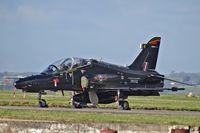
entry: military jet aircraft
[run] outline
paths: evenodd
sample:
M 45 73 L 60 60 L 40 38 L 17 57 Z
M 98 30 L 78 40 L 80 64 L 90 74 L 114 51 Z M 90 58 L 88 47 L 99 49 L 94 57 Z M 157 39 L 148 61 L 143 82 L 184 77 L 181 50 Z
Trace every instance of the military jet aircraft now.
M 141 51 L 132 64 L 126 67 L 116 65 L 93 59 L 73 58 L 68 58 L 59 60 L 54 63 L 50 65 L 42 72 L 38 75 L 29 76 L 29 77 L 22 78 L 15 82 L 14 85 L 17 89 L 21 89 L 26 92 L 31 92 L 38 93 L 39 107 L 47 107 L 47 104 L 45 100 L 40 97 L 45 93 L 46 90 L 57 91 L 61 90 L 64 96 L 64 91 L 70 91 L 74 92 L 72 98 L 72 107 L 79 108 L 86 107 L 87 103 L 91 103 L 94 107 L 98 104 L 107 104 L 117 102 L 120 108 L 124 110 L 129 110 L 129 103 L 125 100 L 130 96 L 159 96 L 161 91 L 166 90 L 171 90 L 173 91 L 182 90 L 185 88 L 163 88 L 165 79 L 180 83 L 182 82 L 175 81 L 164 77 L 164 75 L 160 74 L 155 70 L 158 56 L 161 38 L 159 37 L 154 37 L 147 43 L 141 45 Z

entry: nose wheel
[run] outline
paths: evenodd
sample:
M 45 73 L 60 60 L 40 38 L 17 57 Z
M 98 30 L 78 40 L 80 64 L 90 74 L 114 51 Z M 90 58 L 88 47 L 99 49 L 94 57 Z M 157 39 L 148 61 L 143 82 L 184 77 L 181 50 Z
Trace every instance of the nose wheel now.
M 47 102 L 46 104 L 46 100 L 42 99 L 40 100 L 39 101 L 39 107 L 43 108 L 48 107 Z
M 42 94 L 42 92 L 39 92 L 38 95 L 38 101 L 39 107 L 44 108 L 48 107 L 47 102 L 46 104 L 46 100 L 42 99 L 41 100 Z

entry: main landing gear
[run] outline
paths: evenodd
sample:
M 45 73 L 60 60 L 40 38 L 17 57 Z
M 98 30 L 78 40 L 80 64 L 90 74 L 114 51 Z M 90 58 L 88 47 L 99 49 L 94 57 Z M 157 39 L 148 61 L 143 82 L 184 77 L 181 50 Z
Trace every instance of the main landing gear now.
M 39 107 L 43 108 L 47 108 L 48 106 L 46 102 L 46 100 L 42 99 L 41 98 L 43 93 L 43 95 L 47 94 L 43 92 L 39 92 L 38 95 L 38 101 Z
M 123 110 L 130 110 L 129 104 L 128 101 L 125 101 L 121 100 L 123 101 L 118 101 L 119 103 L 119 108 Z
M 87 106 L 85 105 L 84 104 L 73 101 L 72 102 L 72 108 L 80 108 L 78 109 L 85 107 Z
M 87 106 L 86 102 L 84 101 L 86 101 L 85 96 L 86 94 L 85 93 L 81 94 L 75 94 L 77 93 L 73 91 L 71 94 L 71 103 L 70 101 L 72 108 L 80 108 L 78 109 L 82 108 L 86 108 Z M 79 100 L 81 101 L 76 101 Z
M 88 91 L 85 90 L 81 93 L 76 94 L 75 92 L 72 92 L 71 103 L 72 107 L 75 108 L 97 108 L 97 107 L 99 100 L 96 92 L 92 90 Z M 92 103 L 88 105 L 87 104 L 87 103 Z
M 127 97 L 128 96 L 124 96 L 122 92 L 121 94 L 119 89 L 117 93 L 117 100 L 119 108 L 119 109 L 124 110 L 130 110 L 129 104 L 127 100 L 126 102 L 125 100 Z

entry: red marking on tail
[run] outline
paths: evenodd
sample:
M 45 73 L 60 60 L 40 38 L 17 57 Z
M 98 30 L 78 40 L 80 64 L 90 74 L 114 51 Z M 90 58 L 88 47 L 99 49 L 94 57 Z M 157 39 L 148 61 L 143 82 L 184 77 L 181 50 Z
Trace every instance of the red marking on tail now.
M 153 40 L 148 43 L 155 46 L 159 44 L 158 43 L 160 42 L 160 39 L 156 39 L 158 40 Z
M 143 71 L 145 71 L 146 72 L 148 68 L 148 62 L 144 62 L 143 67 Z

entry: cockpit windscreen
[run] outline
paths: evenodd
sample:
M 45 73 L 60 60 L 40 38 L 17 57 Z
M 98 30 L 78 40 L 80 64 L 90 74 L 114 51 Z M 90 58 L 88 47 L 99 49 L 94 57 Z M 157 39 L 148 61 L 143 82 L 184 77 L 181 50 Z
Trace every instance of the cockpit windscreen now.
M 45 74 L 49 74 L 54 73 L 60 71 L 68 71 L 72 69 L 73 68 L 79 67 L 89 64 L 90 62 L 89 60 L 80 58 L 65 58 L 67 59 L 62 59 L 55 62 L 48 66 L 42 73 Z

